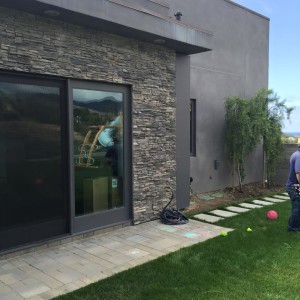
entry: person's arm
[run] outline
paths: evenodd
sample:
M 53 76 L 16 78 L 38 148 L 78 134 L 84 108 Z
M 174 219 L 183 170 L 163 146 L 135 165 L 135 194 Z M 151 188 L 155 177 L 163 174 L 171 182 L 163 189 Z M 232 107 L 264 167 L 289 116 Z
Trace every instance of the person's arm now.
M 300 182 L 300 173 L 296 173 L 296 177 L 299 184 Z
M 296 176 L 296 178 L 298 182 L 299 185 L 300 181 L 300 158 L 298 155 L 295 161 L 294 171 Z

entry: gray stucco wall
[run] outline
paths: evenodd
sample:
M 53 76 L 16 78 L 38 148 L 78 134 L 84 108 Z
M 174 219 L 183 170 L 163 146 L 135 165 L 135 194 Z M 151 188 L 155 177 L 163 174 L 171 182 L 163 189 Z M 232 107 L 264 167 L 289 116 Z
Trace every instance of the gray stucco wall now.
M 272 183 L 284 186 L 286 183 L 288 177 L 289 171 L 289 165 L 290 157 L 297 149 L 297 144 L 285 144 L 284 147 L 284 152 L 282 157 L 277 168 L 276 174 L 271 178 L 272 182 Z
M 203 192 L 217 190 L 231 185 L 231 166 L 226 157 L 224 148 L 225 116 L 224 104 L 227 97 L 239 95 L 248 99 L 252 96 L 262 87 L 268 87 L 268 56 L 269 20 L 264 17 L 234 4 L 226 0 L 184 0 L 165 0 L 170 6 L 170 17 L 174 17 L 174 13 L 178 11 L 183 12 L 182 21 L 208 30 L 214 33 L 212 51 L 198 54 L 191 56 L 191 81 L 190 98 L 196 99 L 197 115 L 197 137 L 196 157 L 191 157 L 190 161 L 191 175 L 194 179 L 192 186 L 194 192 Z M 263 169 L 263 155 L 262 146 L 258 148 L 249 158 L 246 168 L 247 175 L 245 183 L 261 181 Z M 219 164 L 218 170 L 214 169 L 214 160 L 218 160 Z
M 157 218 L 157 214 L 168 200 L 168 187 L 175 187 L 176 179 L 175 96 L 175 65 L 176 57 L 175 52 L 163 47 L 117 36 L 29 14 L 0 7 L 0 35 L 1 39 L 0 50 L 0 69 L 52 75 L 80 79 L 94 80 L 131 85 L 132 92 L 133 182 L 133 206 L 134 222 L 137 223 Z

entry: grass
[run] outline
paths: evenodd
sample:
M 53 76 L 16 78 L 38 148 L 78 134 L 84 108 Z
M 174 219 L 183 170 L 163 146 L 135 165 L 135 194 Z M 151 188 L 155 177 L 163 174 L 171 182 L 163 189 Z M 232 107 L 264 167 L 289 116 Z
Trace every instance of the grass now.
M 220 221 L 219 225 L 236 229 L 226 237 L 220 236 L 162 257 L 156 260 L 123 272 L 76 291 L 57 298 L 58 300 L 77 299 L 173 299 L 239 299 L 273 299 L 289 299 L 293 300 L 300 299 L 299 271 L 300 267 L 300 234 L 286 232 L 286 225 L 290 210 L 290 203 L 289 201 L 268 207 L 252 210 L 246 213 Z M 280 217 L 274 221 L 266 220 L 266 212 L 270 209 L 275 209 Z M 253 229 L 251 233 L 245 231 L 249 227 Z

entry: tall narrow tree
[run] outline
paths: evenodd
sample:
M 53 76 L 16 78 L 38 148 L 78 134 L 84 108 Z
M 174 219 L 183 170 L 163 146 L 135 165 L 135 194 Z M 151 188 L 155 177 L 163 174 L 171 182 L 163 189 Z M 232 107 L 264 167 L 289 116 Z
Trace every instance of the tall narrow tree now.
M 269 184 L 271 176 L 275 174 L 277 167 L 282 156 L 283 150 L 283 143 L 281 138 L 282 134 L 283 121 L 286 119 L 289 119 L 290 115 L 294 108 L 286 105 L 286 100 L 282 100 L 273 90 L 268 90 L 264 88 L 257 93 L 256 97 L 257 101 L 263 103 L 264 111 L 263 116 L 261 122 L 265 124 L 261 129 L 261 135 L 263 140 L 263 144 L 265 164 L 263 183 L 268 182 Z
M 240 97 L 231 97 L 227 99 L 225 104 L 226 114 L 226 134 L 225 139 L 227 155 L 232 164 L 232 187 L 235 188 L 235 171 L 238 174 L 240 191 L 242 191 L 242 182 L 246 175 L 245 168 L 245 161 L 247 157 L 259 144 L 263 144 L 264 157 L 263 176 L 263 184 L 270 181 L 270 178 L 275 172 L 283 151 L 283 146 L 281 137 L 281 133 L 284 119 L 288 119 L 294 108 L 286 106 L 286 100 L 281 100 L 273 91 L 263 88 L 258 91 L 257 94 L 248 101 Z
M 231 97 L 226 100 L 225 106 L 226 114 L 226 133 L 225 137 L 226 149 L 227 155 L 232 164 L 232 187 L 235 191 L 235 173 L 238 173 L 239 187 L 240 191 L 242 191 L 242 182 L 245 176 L 244 167 L 245 158 L 248 154 L 249 150 L 249 143 L 248 136 L 250 129 L 251 124 L 249 117 L 247 101 L 240 97 Z

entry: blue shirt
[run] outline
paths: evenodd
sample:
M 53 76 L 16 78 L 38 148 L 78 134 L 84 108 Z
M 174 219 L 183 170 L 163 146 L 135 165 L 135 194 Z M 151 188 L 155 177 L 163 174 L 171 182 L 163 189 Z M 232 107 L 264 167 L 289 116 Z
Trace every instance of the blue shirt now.
M 292 154 L 290 158 L 290 166 L 288 179 L 286 185 L 288 187 L 292 186 L 294 184 L 298 184 L 298 181 L 296 177 L 296 173 L 300 173 L 300 148 Z

